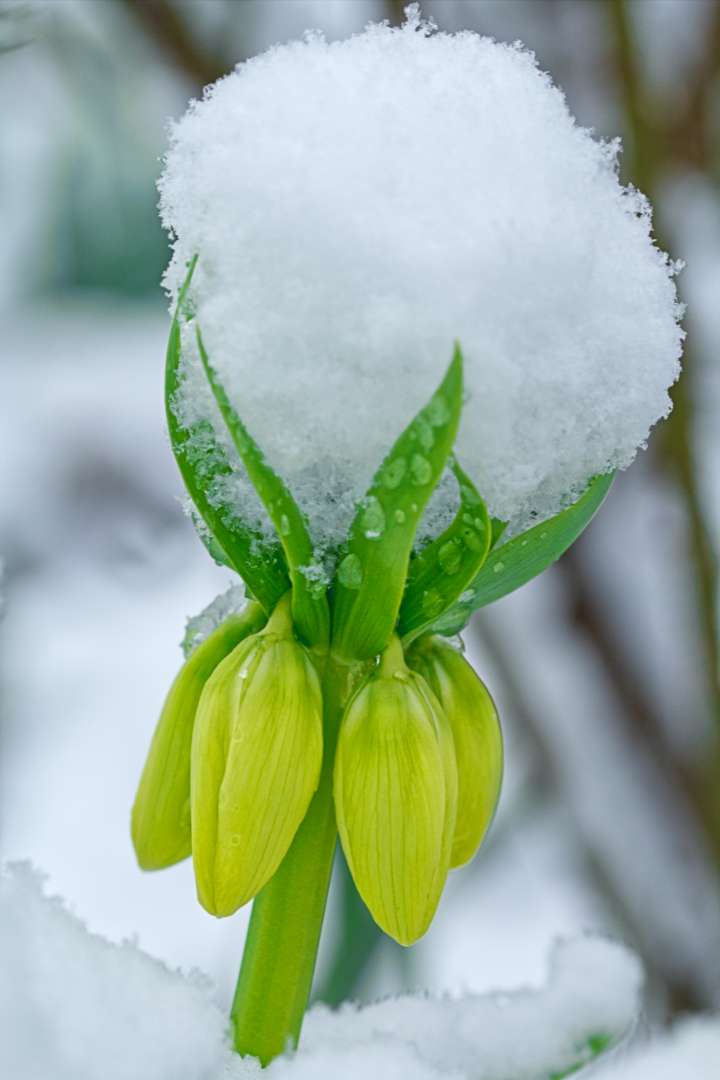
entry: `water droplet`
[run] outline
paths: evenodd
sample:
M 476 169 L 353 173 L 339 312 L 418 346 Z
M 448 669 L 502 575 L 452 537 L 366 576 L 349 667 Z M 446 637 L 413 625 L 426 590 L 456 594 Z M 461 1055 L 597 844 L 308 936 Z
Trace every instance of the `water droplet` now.
M 521 546 L 527 546 L 528 542 L 527 540 L 523 540 Z
M 474 524 L 473 518 L 470 514 L 466 513 L 463 516 L 463 521 L 467 524 L 471 526 Z
M 424 411 L 425 414 L 430 423 L 435 427 L 441 426 L 447 422 L 450 416 L 450 412 L 446 401 L 443 395 L 439 394 L 435 394 Z
M 505 564 L 501 562 L 497 562 L 494 567 L 493 569 L 494 573 L 498 573 L 502 572 L 505 568 Z
M 468 549 L 475 552 L 479 552 L 483 549 L 483 544 L 472 527 L 469 526 L 462 529 L 461 534 L 462 541 Z
M 415 454 L 412 459 L 410 467 L 410 471 L 415 484 L 422 485 L 429 483 L 432 477 L 432 467 L 430 463 L 426 458 L 419 454 Z
M 280 531 L 281 535 L 286 536 L 290 533 L 291 529 L 289 520 L 287 516 L 283 514 L 280 519 Z
M 402 509 L 399 508 L 394 511 L 394 517 L 397 523 L 402 524 L 406 521 L 406 515 Z
M 545 532 L 540 535 L 540 539 L 546 539 L 548 534 L 546 533 L 548 532 Z
M 485 522 L 478 518 L 475 518 L 474 521 L 475 528 L 481 533 L 485 532 L 486 525 L 485 527 Z
M 424 592 L 422 600 L 422 607 L 424 613 L 429 619 L 440 613 L 444 605 L 444 600 L 438 590 L 433 588 Z
M 460 489 L 463 502 L 470 507 L 480 505 L 481 499 L 473 489 L 465 485 L 461 485 Z
M 439 561 L 444 571 L 450 575 L 457 573 L 461 565 L 461 552 L 458 547 L 453 541 L 449 541 L 441 547 L 438 555 Z
M 402 669 L 396 669 L 393 673 L 393 678 L 401 682 L 405 683 L 409 682 L 409 677 L 406 671 Z
M 416 434 L 421 446 L 426 452 L 432 449 L 435 443 L 435 437 L 430 423 L 421 415 L 418 415 L 413 422 L 413 430 Z
M 340 564 L 337 574 L 339 583 L 349 589 L 360 589 L 363 579 L 363 567 L 358 557 L 354 554 L 349 554 Z
M 376 538 L 380 536 L 385 528 L 386 522 L 385 514 L 382 506 L 376 498 L 371 495 L 367 501 L 361 522 L 361 527 L 366 538 Z
M 473 589 L 469 589 L 464 591 L 458 599 L 462 603 L 468 603 L 475 599 L 476 594 Z
M 382 481 L 383 486 L 390 490 L 395 489 L 401 482 L 405 474 L 407 466 L 407 460 L 403 457 L 399 457 L 390 462 L 383 468 Z
M 411 512 L 416 513 L 418 509 L 418 505 L 416 503 L 412 503 L 411 506 Z
M 233 834 L 230 839 L 230 842 L 233 846 L 237 846 L 240 842 L 240 835 L 236 834 Z

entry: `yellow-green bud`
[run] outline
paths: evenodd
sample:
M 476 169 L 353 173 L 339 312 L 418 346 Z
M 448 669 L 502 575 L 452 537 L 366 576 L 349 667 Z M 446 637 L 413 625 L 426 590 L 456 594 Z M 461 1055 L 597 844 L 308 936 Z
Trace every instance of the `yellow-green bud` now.
M 410 945 L 426 932 L 436 909 L 447 876 L 457 805 L 457 776 L 452 735 L 446 716 L 424 679 L 406 667 L 399 639 L 395 635 L 381 658 L 380 666 L 360 687 L 347 706 L 340 730 L 334 773 L 334 794 L 339 834 L 356 886 L 378 925 L 402 945 Z
M 424 677 L 441 703 L 451 725 L 455 744 L 458 774 L 458 810 L 450 864 L 454 868 L 464 865 L 474 856 L 482 841 L 496 808 L 502 779 L 503 753 L 501 730 L 496 710 L 488 690 L 461 653 L 441 637 L 426 635 L 413 644 L 408 656 L 409 665 Z
M 264 631 L 241 643 L 218 667 L 206 684 L 198 706 L 192 745 L 191 793 L 193 858 L 198 898 L 205 910 L 218 917 L 229 916 L 254 897 L 274 873 L 287 852 L 318 785 L 322 758 L 322 696 L 318 677 L 305 649 L 293 638 L 290 592 L 280 601 Z
M 217 666 L 241 641 L 261 628 L 267 619 L 259 605 L 251 601 L 242 613 L 231 615 L 194 649 L 175 679 L 165 702 L 151 745 L 138 789 L 131 817 L 131 834 L 138 862 L 143 870 L 160 870 L 183 860 L 191 854 L 190 789 L 190 760 L 193 728 L 198 703 L 205 684 Z

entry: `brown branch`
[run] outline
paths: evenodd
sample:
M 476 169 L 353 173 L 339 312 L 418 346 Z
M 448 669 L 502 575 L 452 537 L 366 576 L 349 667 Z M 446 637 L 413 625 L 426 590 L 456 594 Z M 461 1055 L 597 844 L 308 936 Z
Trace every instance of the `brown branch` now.
M 665 469 L 674 479 L 684 502 L 689 528 L 689 555 L 695 581 L 698 617 L 698 634 L 703 653 L 706 693 L 713 719 L 713 728 L 705 758 L 698 770 L 698 798 L 701 815 L 712 833 L 715 849 L 720 852 L 720 639 L 716 610 L 718 591 L 718 564 L 706 520 L 699 489 L 693 442 L 693 368 L 691 347 L 685 347 L 682 375 L 671 391 L 674 407 L 669 419 L 659 425 L 651 443 Z M 652 197 L 657 191 L 661 182 L 677 164 L 688 164 L 670 156 L 673 143 L 659 118 L 654 130 L 648 122 L 650 97 L 631 23 L 629 0 L 601 0 L 609 17 L 622 103 L 627 120 L 633 153 L 630 160 L 630 180 Z M 705 131 L 719 65 L 717 54 L 720 37 L 720 2 L 716 0 L 712 34 L 689 98 L 692 114 Z M 689 113 L 684 110 L 682 123 L 689 124 Z M 663 248 L 669 247 L 657 227 Z
M 404 9 L 412 0 L 385 0 L 385 5 L 387 13 L 386 16 L 391 26 L 401 26 L 405 21 Z
M 720 79 L 720 0 L 714 0 L 705 50 L 699 61 L 691 69 L 685 107 L 675 119 L 669 118 L 666 134 L 666 152 L 668 157 L 707 172 L 716 172 L 718 165 L 717 133 L 712 130 L 713 106 Z
M 171 0 L 122 0 L 146 33 L 155 43 L 168 61 L 201 87 L 214 82 L 223 75 L 228 74 L 231 68 L 224 59 L 215 55 L 198 44 Z

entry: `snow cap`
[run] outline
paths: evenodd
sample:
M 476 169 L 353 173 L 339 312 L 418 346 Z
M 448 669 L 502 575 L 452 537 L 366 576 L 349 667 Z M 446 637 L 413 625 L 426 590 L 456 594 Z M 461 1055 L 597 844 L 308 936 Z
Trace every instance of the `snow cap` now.
M 671 410 L 667 389 L 678 376 L 682 334 L 671 265 L 651 241 L 650 207 L 642 194 L 621 187 L 617 175 L 618 142 L 604 143 L 574 123 L 563 96 L 526 50 L 467 33 L 435 33 L 412 4 L 405 26 L 371 25 L 363 34 L 330 44 L 316 33 L 247 61 L 208 90 L 173 128 L 161 187 L 163 220 L 174 239 L 174 255 L 164 282 L 175 302 L 193 255 L 199 254 L 191 294 L 209 357 L 246 425 L 309 518 L 311 535 L 320 551 L 344 540 L 354 509 L 391 444 L 437 388 L 458 340 L 465 356 L 467 399 L 457 443 L 457 455 L 496 517 L 513 521 L 512 531 L 564 508 L 599 473 L 629 465 L 655 422 Z M 183 388 L 174 408 L 184 424 L 207 416 L 223 431 L 189 332 L 186 337 Z M 428 509 L 421 531 L 435 536 L 455 507 L 455 485 L 447 478 Z M 238 477 L 233 499 L 246 519 L 270 525 L 227 439 Z

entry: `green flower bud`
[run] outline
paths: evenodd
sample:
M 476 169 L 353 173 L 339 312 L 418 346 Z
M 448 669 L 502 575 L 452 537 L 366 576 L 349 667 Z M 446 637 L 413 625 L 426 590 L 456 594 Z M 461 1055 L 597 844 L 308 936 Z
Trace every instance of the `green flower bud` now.
M 458 771 L 458 810 L 450 864 L 454 868 L 464 865 L 473 857 L 480 845 L 494 813 L 498 801 L 502 777 L 503 754 L 501 730 L 495 706 L 487 689 L 460 652 L 439 636 L 424 635 L 414 643 L 408 655 L 408 664 L 423 676 L 442 705 L 453 731 Z
M 259 605 L 251 601 L 242 613 L 231 615 L 194 649 L 173 682 L 156 728 L 138 789 L 131 817 L 131 833 L 138 863 L 144 871 L 163 869 L 188 857 L 191 853 L 190 794 L 190 762 L 193 727 L 198 704 L 205 684 L 217 666 L 241 641 L 262 628 L 266 618 Z
M 281 599 L 264 631 L 242 642 L 217 668 L 207 683 L 198 706 L 192 745 L 191 793 L 193 858 L 198 898 L 204 909 L 220 918 L 230 915 L 253 898 L 275 872 L 286 853 L 318 785 L 322 758 L 322 699 L 319 678 L 305 649 L 292 636 L 291 591 Z
M 410 945 L 426 932 L 436 909 L 447 876 L 457 806 L 457 775 L 451 729 L 440 705 L 423 678 L 406 667 L 399 639 L 395 635 L 382 657 L 378 670 L 363 683 L 347 705 L 340 731 L 334 773 L 334 794 L 339 834 L 356 886 L 378 925 L 402 945 Z

